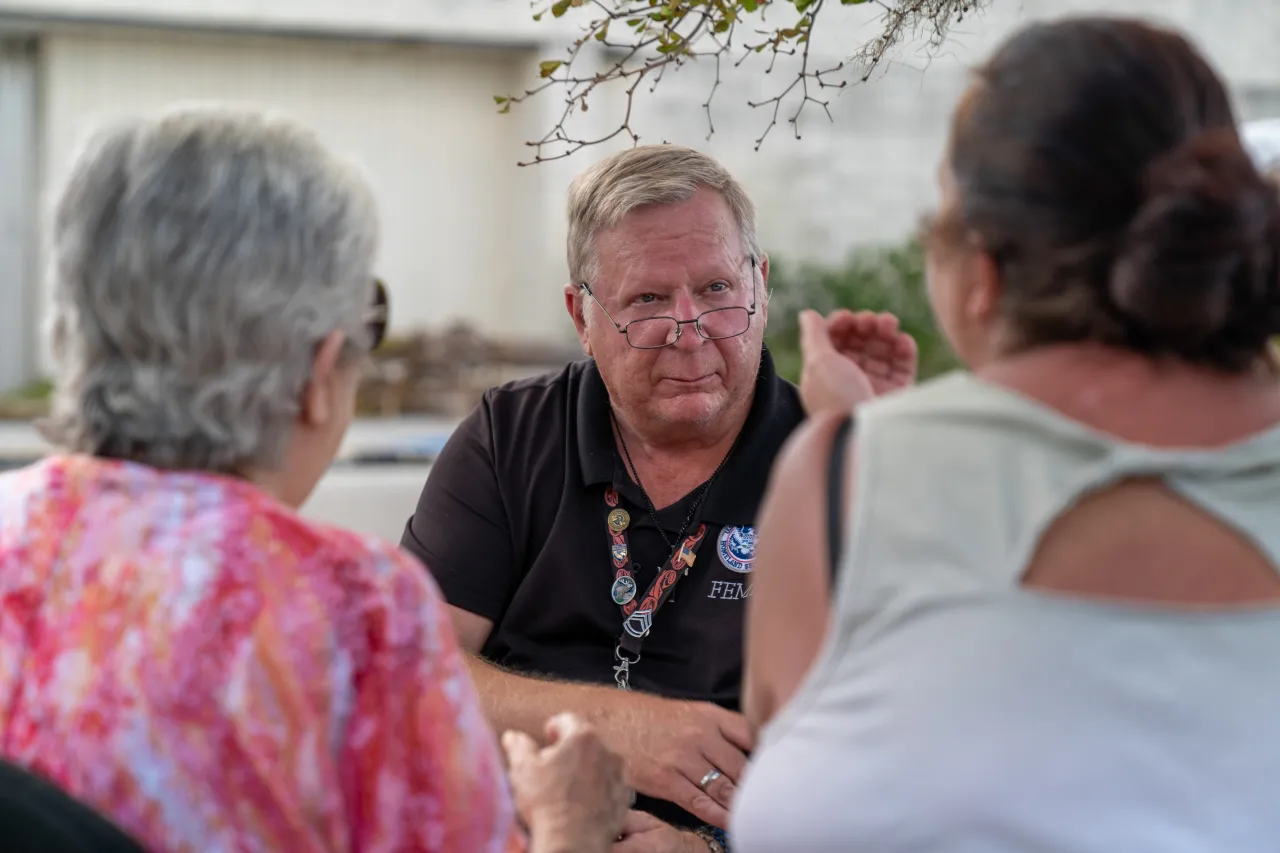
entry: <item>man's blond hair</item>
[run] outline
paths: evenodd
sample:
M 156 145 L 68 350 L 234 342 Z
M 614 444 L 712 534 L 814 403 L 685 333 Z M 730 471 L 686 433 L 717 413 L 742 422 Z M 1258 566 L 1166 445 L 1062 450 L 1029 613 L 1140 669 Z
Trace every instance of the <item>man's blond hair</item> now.
M 756 235 L 754 206 L 742 186 L 715 160 L 691 148 L 668 144 L 637 146 L 612 156 L 590 167 L 572 182 L 568 195 L 568 217 L 567 260 L 572 281 L 593 283 L 598 274 L 596 239 L 600 232 L 617 226 L 629 212 L 646 205 L 675 205 L 688 201 L 701 186 L 714 190 L 726 201 L 738 226 L 744 249 L 756 257 L 760 256 Z

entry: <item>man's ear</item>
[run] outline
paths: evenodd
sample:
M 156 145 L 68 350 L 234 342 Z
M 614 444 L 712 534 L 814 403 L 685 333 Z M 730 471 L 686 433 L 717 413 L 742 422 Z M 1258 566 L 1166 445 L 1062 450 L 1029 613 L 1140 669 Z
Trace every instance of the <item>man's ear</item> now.
M 571 318 L 585 354 L 589 357 L 593 356 L 588 335 L 586 315 L 585 316 L 586 302 L 581 285 L 566 284 L 564 288 L 565 307 Z
M 333 417 L 336 409 L 336 377 L 342 350 L 347 338 L 344 332 L 336 330 L 327 335 L 316 348 L 310 375 L 303 390 L 298 418 L 303 425 L 313 428 L 322 428 Z

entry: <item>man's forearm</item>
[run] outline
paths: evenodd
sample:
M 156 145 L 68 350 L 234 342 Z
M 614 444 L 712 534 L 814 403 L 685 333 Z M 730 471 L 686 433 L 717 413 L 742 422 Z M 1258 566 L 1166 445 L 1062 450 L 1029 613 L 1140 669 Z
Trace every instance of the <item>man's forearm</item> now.
M 599 723 L 617 693 L 616 688 L 551 680 L 509 672 L 474 655 L 467 655 L 467 662 L 485 714 L 492 728 L 499 733 L 509 729 L 523 731 L 541 741 L 547 719 L 566 711 L 575 712 L 592 723 Z

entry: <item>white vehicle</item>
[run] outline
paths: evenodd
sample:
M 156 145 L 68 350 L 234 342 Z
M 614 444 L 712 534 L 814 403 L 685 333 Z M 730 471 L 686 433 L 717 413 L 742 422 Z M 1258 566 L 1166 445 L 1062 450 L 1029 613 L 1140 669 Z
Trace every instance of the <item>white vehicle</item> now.
M 1266 171 L 1280 168 L 1280 117 L 1243 123 L 1241 130 L 1241 135 L 1246 147 L 1259 169 Z

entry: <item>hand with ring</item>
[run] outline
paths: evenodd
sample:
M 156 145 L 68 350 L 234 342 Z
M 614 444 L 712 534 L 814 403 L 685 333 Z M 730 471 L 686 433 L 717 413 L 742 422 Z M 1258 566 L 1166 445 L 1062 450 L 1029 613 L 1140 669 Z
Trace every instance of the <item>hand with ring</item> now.
M 735 780 L 730 778 L 718 768 L 713 765 L 701 778 L 697 783 L 697 787 L 718 803 L 725 803 L 726 810 L 731 803 L 736 789 Z
M 618 692 L 617 700 L 595 713 L 596 724 L 607 745 L 624 759 L 626 784 L 643 795 L 671 802 L 711 825 L 725 829 L 737 781 L 743 771 L 754 740 L 743 716 L 710 703 L 669 699 L 636 692 Z

